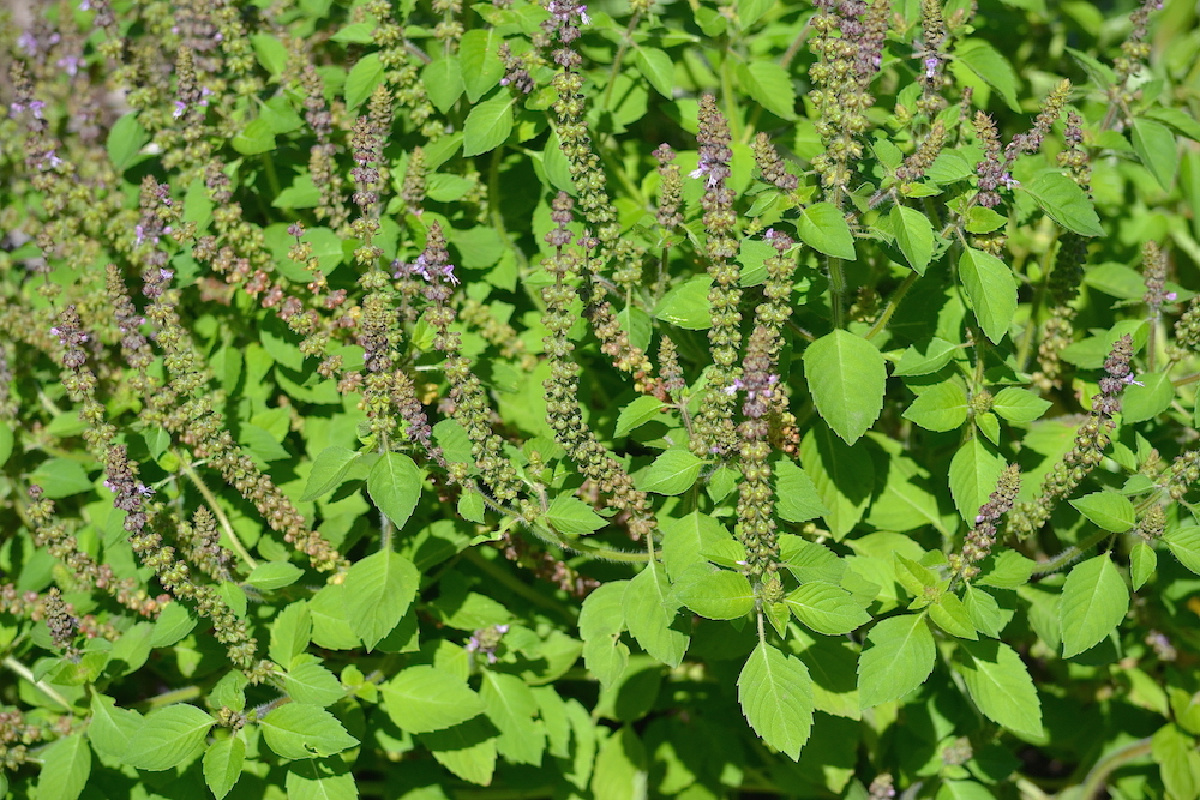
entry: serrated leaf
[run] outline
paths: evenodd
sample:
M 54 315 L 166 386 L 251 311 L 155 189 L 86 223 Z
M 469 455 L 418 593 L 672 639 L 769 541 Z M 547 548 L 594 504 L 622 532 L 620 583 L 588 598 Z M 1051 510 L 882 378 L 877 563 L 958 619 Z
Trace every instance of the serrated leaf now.
M 406 668 L 382 687 L 384 708 L 393 722 L 401 728 L 412 733 L 424 733 L 452 727 L 482 713 L 484 709 L 482 700 L 462 679 L 446 671 L 429 666 L 420 665 Z
M 1020 106 L 1017 99 L 1018 81 L 1017 76 L 1009 62 L 989 43 L 980 39 L 969 39 L 957 45 L 954 52 L 955 60 L 964 64 L 974 73 L 998 92 L 1012 111 L 1019 112 Z
M 976 437 L 963 445 L 952 459 L 949 470 L 949 483 L 952 496 L 961 516 L 969 525 L 974 523 L 980 507 L 987 502 L 990 495 L 996 488 L 998 479 L 1005 466 L 1004 460 Z
M 1136 513 L 1132 503 L 1125 495 L 1109 490 L 1108 490 L 1069 500 L 1070 504 L 1094 524 L 1105 530 L 1120 533 L 1130 530 L 1136 523 Z
M 347 108 L 351 110 L 357 109 L 372 94 L 383 78 L 385 70 L 381 61 L 379 53 L 369 53 L 360 58 L 350 70 L 345 81 L 344 96 Z
M 830 531 L 836 540 L 844 538 L 861 519 L 869 503 L 875 475 L 874 463 L 864 441 L 849 446 L 826 426 L 818 424 L 805 434 L 801 444 L 801 456 L 807 474 L 811 477 L 827 513 L 823 515 Z
M 303 570 L 289 562 L 283 561 L 271 561 L 258 564 L 246 579 L 246 583 L 262 591 L 268 592 L 291 585 L 303 575 Z
M 768 111 L 784 120 L 794 120 L 795 93 L 788 72 L 772 60 L 756 59 L 748 59 L 737 64 L 738 88 Z
M 1079 563 L 1072 569 L 1065 582 L 1059 608 L 1059 616 L 1062 629 L 1063 657 L 1068 658 L 1088 650 L 1109 635 L 1123 620 L 1129 606 L 1128 591 L 1120 574 L 1108 555 L 1104 554 Z
M 235 735 L 228 738 L 215 741 L 208 747 L 203 759 L 203 772 L 205 781 L 217 800 L 222 800 L 242 775 L 246 745 L 240 736 Z
M 289 696 L 297 703 L 326 707 L 336 702 L 346 695 L 346 690 L 332 672 L 324 667 L 315 656 L 303 654 L 292 660 L 284 677 L 284 684 Z
M 546 745 L 544 725 L 534 719 L 538 713 L 538 702 L 530 687 L 517 676 L 488 670 L 484 672 L 480 693 L 487 717 L 501 731 L 496 740 L 497 751 L 510 763 L 540 766 Z
M 129 743 L 142 724 L 142 717 L 135 711 L 117 707 L 113 699 L 97 692 L 93 693 L 90 707 L 91 715 L 87 730 L 88 737 L 95 752 L 103 758 L 120 760 L 128 749 Z
M 887 375 L 883 356 L 874 346 L 862 338 L 843 330 L 835 330 L 809 345 L 803 355 L 805 375 L 817 409 L 821 416 L 847 444 L 854 444 L 875 422 L 881 413 Z
M 497 30 L 489 26 L 485 28 L 476 28 L 466 31 L 461 37 L 458 56 L 461 63 L 461 73 L 468 100 L 473 104 L 494 87 L 504 75 L 504 65 L 499 56 L 499 46 L 503 38 Z
M 679 666 L 688 647 L 689 637 L 684 633 L 671 627 L 676 616 L 677 604 L 670 597 L 670 587 L 662 566 L 651 561 L 638 575 L 628 582 L 623 601 L 624 617 L 630 633 L 642 648 L 654 658 L 674 668 Z
M 953 667 L 963 679 L 972 699 L 983 714 L 993 721 L 1012 731 L 1035 737 L 1042 734 L 1042 718 L 1040 702 L 1033 682 L 1025 665 L 1015 650 L 1003 643 L 985 640 L 977 642 L 959 642 Z
M 1168 530 L 1163 536 L 1162 540 L 1181 564 L 1194 573 L 1200 575 L 1200 527 L 1192 523 Z
M 470 157 L 489 152 L 505 142 L 512 131 L 514 119 L 512 109 L 515 100 L 511 95 L 503 94 L 473 106 L 464 124 L 463 156 Z
M 336 758 L 323 760 L 309 759 L 294 762 L 288 765 L 285 786 L 288 800 L 358 800 L 359 796 L 353 773 L 349 772 L 344 765 L 338 764 Z
M 776 481 L 777 512 L 782 519 L 792 522 L 802 522 L 829 514 L 818 493 L 814 482 L 804 471 L 789 458 L 782 458 L 775 465 Z
M 260 724 L 266 744 L 279 756 L 290 759 L 303 759 L 333 755 L 358 744 L 359 740 L 347 733 L 339 720 L 323 708 L 292 702 L 275 708 L 260 720 Z
M 231 146 L 239 153 L 243 155 L 256 155 L 271 151 L 276 147 L 275 133 L 272 128 L 271 122 L 266 116 L 259 116 L 246 124 L 233 138 L 230 142 Z
M 642 46 L 636 49 L 635 56 L 635 63 L 638 69 L 656 91 L 669 100 L 673 99 L 674 75 L 674 63 L 667 53 L 657 48 Z
M 1036 567 L 1036 562 L 1012 550 L 1005 550 L 999 554 L 989 557 L 984 563 L 985 567 L 976 582 L 985 585 L 1006 589 L 1016 589 L 1028 583 Z
M 942 368 L 952 357 L 958 346 L 939 338 L 933 337 L 923 353 L 916 346 L 910 346 L 903 354 L 893 369 L 893 376 L 913 376 L 929 374 Z
M 958 429 L 967 419 L 967 398 L 964 386 L 957 380 L 947 380 L 929 387 L 923 391 L 904 413 L 903 417 L 928 430 L 942 432 Z
M 960 275 L 974 314 L 988 339 L 994 343 L 999 343 L 1007 333 L 1014 319 L 1018 304 L 1016 280 L 1010 268 L 1002 261 L 989 253 L 971 248 L 965 248 L 959 263 Z
M 561 494 L 556 497 L 546 512 L 545 519 L 558 531 L 569 536 L 580 536 L 592 533 L 608 524 L 606 520 L 595 512 L 590 505 L 569 494 Z
M 923 616 L 918 613 L 886 618 L 873 627 L 867 637 L 869 645 L 860 656 L 858 667 L 858 683 L 860 706 L 866 709 L 901 698 L 922 684 L 932 671 L 936 655 L 936 648 L 932 634 Z
M 663 321 L 688 330 L 702 330 L 710 328 L 712 324 L 711 304 L 708 297 L 713 282 L 706 276 L 695 276 L 675 286 L 667 292 L 655 309 L 654 316 Z
M 153 771 L 168 770 L 187 762 L 199 754 L 203 747 L 206 735 L 215 722 L 211 716 L 195 706 L 184 704 L 175 704 L 150 714 L 131 738 L 123 759 L 125 763 L 138 769 Z
M 326 448 L 319 453 L 309 474 L 301 499 L 303 501 L 315 500 L 340 485 L 343 477 L 360 454 L 347 448 L 335 445 Z
M 753 611 L 755 600 L 754 591 L 745 575 L 728 570 L 715 569 L 705 565 L 696 565 L 685 572 L 674 585 L 674 600 L 700 616 L 715 620 L 737 619 Z
M 1079 185 L 1069 178 L 1057 172 L 1047 172 L 1039 175 L 1021 188 L 1028 193 L 1047 214 L 1059 224 L 1068 229 L 1084 236 L 1103 236 L 1105 232 L 1101 225 L 1091 200 Z
M 1178 149 L 1174 134 L 1163 124 L 1141 117 L 1137 117 L 1133 120 L 1132 131 L 1132 141 L 1134 149 L 1140 159 L 1165 191 L 1170 191 L 1174 184 L 1178 163 Z
M 814 249 L 833 257 L 851 260 L 856 258 L 853 236 L 845 219 L 844 213 L 830 203 L 816 203 L 802 210 L 796 227 L 801 240 Z
M 270 657 L 278 664 L 289 664 L 296 655 L 303 653 L 311 640 L 313 625 L 308 603 L 304 601 L 297 601 L 286 606 L 276 617 L 271 627 L 269 650 Z
M 464 780 L 480 785 L 489 785 L 494 772 L 497 753 L 493 727 L 480 717 L 446 729 L 418 735 L 419 741 L 432 752 L 436 760 L 451 772 Z
M 923 276 L 931 260 L 934 248 L 935 238 L 929 218 L 924 214 L 906 206 L 895 204 L 888 215 L 892 233 L 895 237 L 897 245 L 915 272 Z
M 251 40 L 258 63 L 270 74 L 272 78 L 277 80 L 286 67 L 288 59 L 287 48 L 278 38 L 269 34 L 260 33 L 252 35 Z
M 829 635 L 839 635 L 849 633 L 870 621 L 871 617 L 854 599 L 850 593 L 833 584 L 821 582 L 807 582 L 789 594 L 784 601 L 790 611 L 805 625 L 815 631 Z
M 346 574 L 344 582 L 344 596 L 347 602 L 346 615 L 356 635 L 361 638 L 369 651 L 398 624 L 404 616 L 416 595 L 420 577 L 412 562 L 397 553 L 382 551 L 356 562 Z
M 964 604 L 956 595 L 946 592 L 938 596 L 937 600 L 928 606 L 929 618 L 940 628 L 947 633 L 961 639 L 974 640 L 978 638 L 978 633 Z
M 74 732 L 59 739 L 41 751 L 41 771 L 38 778 L 36 795 L 39 800 L 76 800 L 86 785 L 91 771 L 91 751 L 82 732 Z
M 632 401 L 619 412 L 614 437 L 619 438 L 627 436 L 629 432 L 643 424 L 659 417 L 666 404 L 652 396 L 642 395 Z
M 399 453 L 389 452 L 382 455 L 371 468 L 367 480 L 367 488 L 373 502 L 398 529 L 402 530 L 413 512 L 421 495 L 423 474 L 410 457 Z
M 634 476 L 635 486 L 641 491 L 669 495 L 682 494 L 694 485 L 704 464 L 702 460 L 685 450 L 668 450 L 659 455 L 651 465 L 637 472 Z
M 1122 394 L 1121 403 L 1121 413 L 1123 421 L 1127 423 L 1134 423 L 1153 419 L 1169 408 L 1175 397 L 1175 388 L 1167 372 L 1141 374 L 1137 376 L 1138 383 L 1128 386 Z
M 1014 423 L 1025 423 L 1032 422 L 1040 418 L 1051 405 L 1049 401 L 1044 400 L 1028 390 L 1015 387 L 1006 387 L 997 394 L 993 401 L 993 410 L 1007 421 Z
M 1155 572 L 1157 567 L 1157 552 L 1144 541 L 1138 541 L 1132 547 L 1130 553 L 1130 578 L 1134 591 L 1140 590 Z
M 813 706 L 813 686 L 807 667 L 799 659 L 785 654 L 761 640 L 748 659 L 738 678 L 738 699 L 746 720 L 765 743 L 797 761 L 811 731 Z
M 980 632 L 991 637 L 998 637 L 1013 615 L 1011 612 L 1001 610 L 996 600 L 991 594 L 969 583 L 964 586 L 962 602 L 972 625 Z

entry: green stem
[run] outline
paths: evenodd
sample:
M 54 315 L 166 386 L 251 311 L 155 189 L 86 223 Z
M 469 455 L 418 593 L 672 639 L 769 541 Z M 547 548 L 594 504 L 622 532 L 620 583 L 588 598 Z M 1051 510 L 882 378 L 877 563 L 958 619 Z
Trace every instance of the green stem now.
M 179 454 L 175 454 L 182 466 L 181 471 L 193 484 L 204 498 L 210 510 L 216 518 L 230 543 L 230 549 L 252 570 L 257 566 L 257 562 L 252 558 L 231 525 L 217 498 L 207 486 L 195 470 L 194 465 L 190 463 Z
M 4 658 L 3 665 L 27 681 L 44 694 L 69 711 L 72 707 L 70 702 L 65 698 L 50 685 L 43 681 L 36 679 L 31 670 L 10 655 Z
M 167 706 L 191 700 L 198 699 L 201 695 L 201 687 L 193 685 L 158 695 L 147 700 L 142 703 L 148 712 Z
M 892 294 L 885 308 L 865 337 L 868 341 L 872 339 L 884 330 L 906 294 L 920 276 L 915 272 L 911 272 L 902 283 Z
M 1049 561 L 1039 564 L 1032 577 L 1040 577 L 1060 571 L 1107 537 L 1112 536 L 1112 532 L 1100 529 L 1076 545 L 1070 547 Z
M 828 270 L 830 285 L 832 320 L 834 329 L 841 329 L 844 325 L 844 296 L 846 288 L 844 272 L 841 259 L 833 257 L 828 257 Z
M 631 41 L 633 32 L 640 20 L 641 13 L 640 11 L 633 14 L 613 60 L 609 78 L 603 101 L 603 109 L 609 109 L 616 80 L 625 54 Z
M 1096 764 L 1088 774 L 1080 788 L 1078 796 L 1081 800 L 1090 800 L 1100 794 L 1103 789 L 1107 778 L 1112 772 L 1130 762 L 1144 757 L 1150 754 L 1152 749 L 1152 737 L 1147 737 L 1130 744 L 1114 752 Z

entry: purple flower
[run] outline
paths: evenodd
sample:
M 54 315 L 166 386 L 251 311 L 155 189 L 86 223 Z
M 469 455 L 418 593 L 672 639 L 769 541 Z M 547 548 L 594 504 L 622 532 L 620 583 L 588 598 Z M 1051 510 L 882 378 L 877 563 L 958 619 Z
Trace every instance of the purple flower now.
M 931 55 L 926 57 L 923 61 L 925 68 L 925 75 L 927 79 L 931 79 L 935 77 L 938 66 L 940 62 L 936 55 Z
M 175 103 L 175 109 L 172 116 L 176 119 L 180 118 L 185 112 L 187 108 L 187 104 L 180 100 L 176 100 Z

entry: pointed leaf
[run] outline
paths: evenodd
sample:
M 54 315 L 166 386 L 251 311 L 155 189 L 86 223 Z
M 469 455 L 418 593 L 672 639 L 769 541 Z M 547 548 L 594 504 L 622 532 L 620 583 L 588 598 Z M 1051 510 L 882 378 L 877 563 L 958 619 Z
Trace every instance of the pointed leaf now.
M 926 429 L 937 432 L 945 432 L 959 428 L 967 419 L 967 400 L 965 388 L 959 380 L 947 380 L 929 387 L 922 392 L 903 414 L 905 418 Z
M 1016 280 L 1010 268 L 1002 261 L 989 253 L 971 248 L 965 248 L 959 262 L 960 276 L 975 315 L 987 338 L 997 344 L 1007 333 L 1013 322 L 1018 304 Z
M 990 494 L 996 490 L 997 481 L 1005 466 L 1005 460 L 977 438 L 969 441 L 959 449 L 952 460 L 949 469 L 949 485 L 956 505 L 963 519 L 969 524 L 973 524 L 980 507 L 987 502 Z
M 1025 665 L 1015 650 L 1000 642 L 983 641 L 979 642 L 959 642 L 954 670 L 962 676 L 972 699 L 986 717 L 1008 729 L 1029 736 L 1040 736 L 1042 732 L 1041 706 L 1033 682 Z
M 860 656 L 858 667 L 860 704 L 864 710 L 902 697 L 920 686 L 932 672 L 936 656 L 936 648 L 932 634 L 922 614 L 910 614 L 884 619 L 873 627 L 866 638 L 870 645 Z
M 874 346 L 862 338 L 843 330 L 835 330 L 810 344 L 804 354 L 805 375 L 818 411 L 833 430 L 850 445 L 856 442 L 874 423 L 881 413 L 887 375 L 883 356 Z
M 589 534 L 606 526 L 609 522 L 594 511 L 592 506 L 569 494 L 561 494 L 554 498 L 544 518 L 557 530 L 568 536 L 581 536 Z
M 833 257 L 851 260 L 856 258 L 853 237 L 843 213 L 833 205 L 826 203 L 817 203 L 802 210 L 797 226 L 797 230 L 801 240 L 817 251 Z
M 738 699 L 747 721 L 764 742 L 797 762 L 811 731 L 813 706 L 813 685 L 807 668 L 799 659 L 785 654 L 761 640 L 743 667 L 738 679 Z
M 1044 400 L 1028 390 L 1015 387 L 1007 387 L 996 394 L 993 403 L 993 410 L 1007 421 L 1015 423 L 1028 423 L 1037 420 L 1052 404 L 1048 401 Z
M 935 238 L 930 220 L 926 215 L 906 206 L 897 204 L 892 207 L 889 217 L 892 233 L 895 237 L 897 245 L 914 271 L 923 276 L 931 260 L 934 248 Z
M 1189 523 L 1167 531 L 1162 538 L 1162 540 L 1181 564 L 1194 573 L 1200 575 L 1200 527 L 1190 521 Z
M 1070 500 L 1070 504 L 1090 521 L 1102 529 L 1118 533 L 1132 529 L 1136 523 L 1136 513 L 1132 502 L 1124 495 L 1111 490 L 1106 490 Z
M 142 770 L 157 771 L 171 769 L 193 759 L 203 748 L 205 737 L 215 721 L 211 716 L 195 706 L 184 704 L 174 704 L 146 716 L 141 726 L 131 738 L 123 760 L 128 764 Z
M 88 782 L 91 766 L 91 750 L 82 732 L 76 732 L 63 737 L 44 749 L 41 754 L 41 770 L 37 784 L 37 797 L 41 800 L 76 800 Z
M 446 671 L 423 665 L 418 665 L 403 670 L 382 688 L 384 708 L 394 723 L 404 730 L 414 733 L 423 733 L 452 727 L 483 712 L 484 706 L 479 696 L 460 678 Z
M 367 481 L 368 492 L 376 505 L 391 521 L 398 529 L 402 529 L 414 510 L 421 494 L 423 478 L 422 472 L 409 457 L 399 453 L 390 452 L 384 454 L 371 468 Z
M 675 600 L 702 617 L 715 620 L 735 619 L 749 614 L 754 609 L 755 597 L 754 592 L 746 576 L 737 572 L 712 568 L 707 565 L 698 565 L 686 571 L 674 586 Z
M 470 157 L 489 152 L 505 142 L 512 131 L 514 119 L 512 109 L 514 98 L 506 93 L 475 105 L 471 110 L 464 124 L 463 156 Z
M 669 495 L 681 494 L 691 488 L 695 483 L 705 462 L 686 450 L 666 450 L 654 460 L 653 464 L 637 472 L 634 477 L 635 486 L 641 491 Z
M 241 776 L 246 747 L 242 737 L 235 735 L 228 738 L 219 740 L 210 745 L 203 758 L 203 770 L 205 781 L 217 800 L 222 800 Z
M 356 635 L 361 638 L 369 651 L 400 622 L 415 597 L 419 584 L 419 574 L 410 560 L 394 552 L 378 552 L 354 564 L 346 574 L 344 583 L 347 617 Z
M 822 502 L 813 481 L 800 466 L 788 458 L 782 458 L 775 466 L 776 478 L 777 512 L 782 519 L 792 522 L 802 522 L 828 514 L 828 510 Z
M 671 627 L 677 608 L 676 602 L 669 599 L 670 587 L 662 565 L 651 562 L 627 585 L 624 597 L 624 616 L 630 633 L 646 652 L 658 660 L 674 668 L 679 666 L 688 647 L 689 636 Z
M 1178 163 L 1178 149 L 1174 134 L 1165 125 L 1139 116 L 1133 120 L 1132 141 L 1134 149 L 1143 164 L 1153 175 L 1164 190 L 1170 191 L 1174 184 Z
M 354 461 L 359 457 L 359 453 L 337 445 L 326 448 L 319 453 L 309 474 L 301 499 L 303 501 L 315 500 L 338 486 Z
M 282 705 L 269 712 L 260 722 L 266 744 L 279 756 L 290 759 L 301 759 L 333 755 L 358 744 L 359 740 L 348 734 L 339 720 L 323 708 L 293 702 Z
M 849 633 L 870 621 L 871 617 L 854 599 L 850 593 L 833 584 L 821 582 L 807 582 L 789 594 L 784 601 L 792 613 L 805 625 L 815 631 L 829 635 L 839 635 Z
M 1120 624 L 1129 608 L 1128 590 L 1116 567 L 1108 555 L 1104 554 L 1077 564 L 1067 577 L 1060 600 L 1059 615 L 1062 629 L 1063 657 L 1068 658 L 1088 650 L 1106 637 Z
M 1101 225 L 1091 200 L 1079 185 L 1066 176 L 1056 172 L 1045 172 L 1021 187 L 1035 200 L 1045 213 L 1065 228 L 1085 236 L 1103 236 L 1105 232 Z

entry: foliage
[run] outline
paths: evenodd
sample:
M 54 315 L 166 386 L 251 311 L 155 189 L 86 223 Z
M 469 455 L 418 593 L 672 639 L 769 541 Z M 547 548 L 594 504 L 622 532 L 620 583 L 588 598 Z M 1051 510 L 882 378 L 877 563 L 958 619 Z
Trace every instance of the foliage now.
M 1200 370 L 1200 132 L 1200 41 L 1193 2 L 1047 3 L 1040 0 L 853 0 L 648 3 L 268 0 L 53 0 L 28 25 L 6 24 L 0 191 L 0 798 L 352 798 L 929 797 L 1198 798 L 1200 522 L 1194 517 Z

